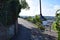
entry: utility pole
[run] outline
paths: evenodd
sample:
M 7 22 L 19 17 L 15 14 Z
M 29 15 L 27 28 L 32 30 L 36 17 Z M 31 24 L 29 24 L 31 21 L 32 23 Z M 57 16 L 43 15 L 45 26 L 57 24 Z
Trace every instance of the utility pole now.
M 40 8 L 40 20 L 44 19 L 42 17 L 42 13 L 41 4 L 41 0 L 39 0 Z
M 41 0 L 39 0 L 40 2 L 40 15 L 42 15 L 41 4 Z
M 42 14 L 42 9 L 41 4 L 41 0 L 39 0 L 40 8 L 40 20 L 43 20 L 41 21 L 46 20 Z

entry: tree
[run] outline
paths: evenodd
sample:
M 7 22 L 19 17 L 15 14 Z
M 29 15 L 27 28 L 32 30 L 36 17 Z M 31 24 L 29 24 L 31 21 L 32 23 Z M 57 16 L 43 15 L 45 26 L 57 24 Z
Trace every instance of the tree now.
M 46 30 L 45 29 L 42 24 L 42 20 L 40 20 L 40 16 L 38 15 L 36 15 L 34 19 L 33 17 L 33 23 L 34 23 L 38 26 L 36 27 L 42 30 Z
M 60 40 L 60 11 L 59 13 L 60 10 L 60 9 L 56 11 L 56 28 L 58 32 L 58 40 Z
M 29 9 L 30 8 L 27 3 L 26 0 L 21 0 L 20 3 L 22 9 L 26 9 L 25 8 Z
M 27 19 L 28 21 L 33 22 L 33 19 L 30 15 Z
M 29 7 L 26 1 L 27 0 L 20 0 L 20 3 L 19 0 L 1 0 L 0 3 L 1 4 L 0 9 L 1 7 L 0 14 L 0 23 L 1 23 L 5 26 L 15 24 L 15 23 L 17 20 L 19 13 L 20 11 L 21 13 L 21 9 L 26 9 L 24 8 L 29 9 Z
M 35 16 L 36 24 L 37 22 L 42 23 L 41 19 L 40 21 L 40 16 L 38 15 Z

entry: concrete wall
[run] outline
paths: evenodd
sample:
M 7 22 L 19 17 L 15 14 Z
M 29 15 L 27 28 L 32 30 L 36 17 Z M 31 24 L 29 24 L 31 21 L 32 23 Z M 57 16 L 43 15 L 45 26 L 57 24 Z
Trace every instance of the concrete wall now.
M 11 25 L 7 30 L 7 37 L 10 38 L 13 36 L 14 36 L 15 33 L 14 32 L 15 25 Z
M 16 24 L 11 25 L 8 29 L 7 31 L 8 35 L 7 35 L 9 39 L 15 35 L 15 32 L 17 35 L 18 29 L 18 22 L 16 22 Z
M 7 40 L 14 36 L 16 31 L 17 34 L 18 29 L 17 22 L 15 23 L 17 24 L 10 25 L 9 28 L 3 27 L 5 26 L 0 25 L 0 40 Z M 16 30 L 14 29 L 16 28 Z M 15 27 L 15 26 L 16 26 L 16 27 Z

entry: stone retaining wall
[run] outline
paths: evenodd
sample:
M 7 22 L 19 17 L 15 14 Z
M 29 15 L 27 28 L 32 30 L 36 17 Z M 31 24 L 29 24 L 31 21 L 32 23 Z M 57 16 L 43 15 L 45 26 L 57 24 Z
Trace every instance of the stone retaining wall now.
M 8 40 L 15 35 L 15 32 L 16 34 L 18 30 L 18 26 L 16 25 L 18 25 L 16 21 L 16 24 L 10 25 L 9 28 L 5 27 L 1 25 L 0 26 L 0 40 Z M 16 28 L 16 29 L 15 30 L 15 28 Z

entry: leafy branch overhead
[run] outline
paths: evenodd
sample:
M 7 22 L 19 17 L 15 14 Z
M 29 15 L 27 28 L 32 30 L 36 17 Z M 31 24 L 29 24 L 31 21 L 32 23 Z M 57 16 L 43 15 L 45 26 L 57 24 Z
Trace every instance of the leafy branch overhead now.
M 24 9 L 29 9 L 30 8 L 27 2 L 25 1 L 27 0 L 20 0 L 20 4 L 23 10 Z
M 26 0 L 1 0 L 0 3 L 1 4 L 0 9 L 1 7 L 0 14 L 0 23 L 1 23 L 5 26 L 14 24 L 16 21 L 20 12 L 21 12 L 21 9 L 29 9 L 29 5 L 27 4 Z
M 57 30 L 58 32 L 58 40 L 60 40 L 60 10 L 59 8 L 56 12 L 56 19 L 53 25 L 54 30 Z

